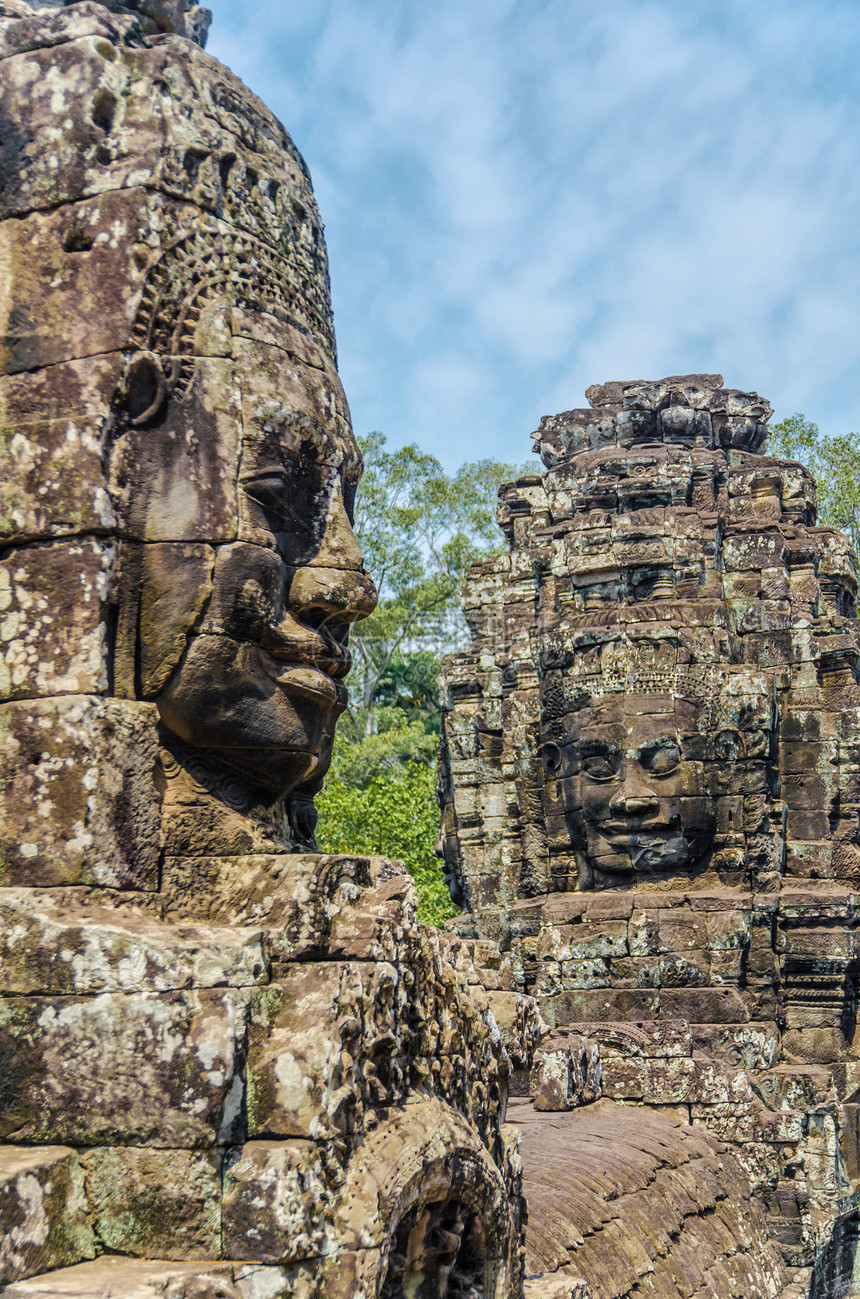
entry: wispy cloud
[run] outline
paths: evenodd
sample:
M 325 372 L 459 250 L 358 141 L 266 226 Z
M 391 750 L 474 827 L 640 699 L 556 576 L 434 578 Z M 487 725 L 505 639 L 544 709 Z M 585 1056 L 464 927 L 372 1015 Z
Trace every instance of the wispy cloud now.
M 591 382 L 699 370 L 721 371 L 732 386 L 757 387 L 784 413 L 800 408 L 832 432 L 860 427 L 854 382 L 860 327 L 860 10 L 848 0 L 609 0 L 598 8 L 581 0 L 487 0 L 475 7 L 453 0 L 331 0 L 312 6 L 284 5 L 278 0 L 236 0 L 216 16 L 209 49 L 232 66 L 281 115 L 309 162 L 327 226 L 342 371 L 358 431 L 380 427 L 395 444 L 415 439 L 450 464 L 487 455 L 521 461 L 540 415 L 581 403 Z

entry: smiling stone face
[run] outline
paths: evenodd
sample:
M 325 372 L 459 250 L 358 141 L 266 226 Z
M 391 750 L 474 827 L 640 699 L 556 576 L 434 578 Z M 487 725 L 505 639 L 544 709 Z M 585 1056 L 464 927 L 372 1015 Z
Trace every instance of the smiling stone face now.
M 44 698 L 56 712 L 70 695 L 102 700 L 86 742 L 110 748 L 114 717 L 131 718 L 149 736 L 143 774 L 116 778 L 116 860 L 140 859 L 137 801 L 158 806 L 167 849 L 236 853 L 259 841 L 283 847 L 286 811 L 292 846 L 312 846 L 312 799 L 327 769 L 336 719 L 344 707 L 348 625 L 371 610 L 375 599 L 350 523 L 352 502 L 361 465 L 337 371 L 325 242 L 307 170 L 291 139 L 258 99 L 182 34 L 206 15 L 200 7 L 174 0 L 87 9 L 81 29 L 76 6 L 55 5 L 45 19 L 50 44 L 31 50 L 35 19 L 23 0 L 14 0 L 27 53 L 4 65 L 2 108 L 14 122 L 25 101 L 35 130 L 57 131 L 57 157 L 30 157 L 27 132 L 6 132 L 17 143 L 7 171 L 19 180 L 0 205 L 4 258 L 10 266 L 0 397 L 8 443 L 0 515 L 0 598 L 15 603 L 3 623 L 15 640 L 0 646 L 0 705 Z M 23 707 L 14 711 L 21 737 L 5 741 L 17 805 L 24 809 L 42 758 L 22 737 L 31 720 Z M 72 827 L 91 793 L 84 785 L 64 801 Z M 39 93 L 56 73 L 54 49 L 63 49 L 62 96 Z M 63 831 L 50 850 L 64 860 L 75 833 Z M 102 860 L 110 854 L 92 839 L 85 852 Z M 30 829 L 18 826 L 12 837 L 30 844 Z M 78 749 L 67 770 L 85 771 Z
M 199 328 L 221 338 L 224 358 L 196 360 L 190 374 L 170 392 L 171 362 L 150 353 L 139 353 L 130 363 L 113 455 L 114 480 L 131 537 L 125 547 L 119 619 L 136 636 L 125 643 L 126 690 L 156 703 L 162 723 L 184 744 L 201 751 L 276 796 L 325 773 L 336 719 L 346 705 L 348 624 L 372 611 L 376 598 L 352 528 L 352 506 L 362 463 L 334 365 L 308 338 L 263 312 L 231 306 L 218 296 Z M 136 606 L 137 618 L 129 622 L 128 605 Z
M 629 694 L 599 698 L 565 720 L 562 743 L 550 741 L 544 745 L 544 762 L 558 783 L 572 840 L 584 855 L 597 883 L 604 877 L 659 875 L 692 870 L 709 849 L 714 833 L 714 806 L 706 788 L 695 704 L 663 696 Z

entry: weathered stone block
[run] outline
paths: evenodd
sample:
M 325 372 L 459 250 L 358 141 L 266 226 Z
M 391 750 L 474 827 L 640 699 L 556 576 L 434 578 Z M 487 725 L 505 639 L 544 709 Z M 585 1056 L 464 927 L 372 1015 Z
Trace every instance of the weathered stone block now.
M 547 1017 L 552 1014 L 554 1023 L 560 1026 L 573 1022 L 600 1021 L 621 1021 L 625 1022 L 656 1019 L 659 1013 L 660 994 L 656 992 L 608 988 L 599 990 L 563 991 L 553 998 L 539 998 L 542 1011 Z
M 109 394 L 118 387 L 122 357 L 99 356 L 38 372 L 0 378 L 0 424 L 4 465 L 3 485 L 0 489 L 0 536 L 14 536 L 18 541 L 74 534 L 101 535 L 115 522 L 101 459 L 100 432 L 109 411 Z
M 302 960 L 331 951 L 332 925 L 348 927 L 351 918 L 371 906 L 381 890 L 389 886 L 397 898 L 401 889 L 410 890 L 412 881 L 399 864 L 380 857 L 306 853 L 258 853 L 233 856 L 165 857 L 163 872 L 163 905 L 171 920 L 206 921 L 215 924 L 265 928 L 272 957 L 285 961 Z
M 289 967 L 280 981 L 264 991 L 256 1001 L 250 1025 L 248 1049 L 248 1127 L 250 1136 L 305 1137 L 333 1137 L 350 1127 L 362 1087 L 359 1079 L 346 1080 L 365 1033 L 373 1046 L 375 1013 L 396 1004 L 401 990 L 399 974 L 393 965 L 364 965 L 360 963 L 328 962 Z M 377 1062 L 364 1066 L 371 1095 L 380 1104 L 391 1103 L 388 1056 L 397 1041 L 390 1026 Z
M 4 221 L 0 233 L 0 260 L 13 272 L 9 320 L 2 353 L 4 373 L 13 374 L 120 350 L 127 345 L 137 305 L 137 292 L 143 278 L 142 267 L 133 257 L 133 249 L 147 240 L 147 225 L 160 224 L 156 212 L 161 205 L 140 188 L 132 195 L 123 191 L 47 212 L 35 212 L 19 220 Z M 52 284 L 52 311 L 33 313 L 29 304 L 39 300 L 42 282 Z M 69 242 L 82 242 L 90 247 L 77 253 L 68 249 Z M 8 89 L 8 63 L 4 71 L 4 89 Z M 34 77 L 39 75 L 38 67 L 30 66 Z M 50 62 L 54 54 L 45 51 L 46 61 Z
M 66 698 L 23 701 L 0 705 L 0 884 L 15 886 L 87 883 L 117 888 L 157 889 L 161 837 L 159 801 L 153 778 L 157 755 L 154 707 L 129 702 L 70 696 Z
M 252 1142 L 228 1155 L 224 1171 L 223 1248 L 227 1257 L 271 1263 L 317 1258 L 324 1252 L 330 1240 L 333 1190 L 326 1172 L 326 1151 L 313 1141 L 294 1140 L 287 1142 Z
M 243 1092 L 237 1047 L 244 1032 L 244 1012 L 248 993 L 238 990 L 122 994 L 109 992 L 95 998 L 7 997 L 0 1001 L 0 1075 L 5 1079 L 0 1104 L 0 1135 L 4 1140 L 83 1145 L 147 1145 L 166 1148 L 201 1147 L 229 1141 L 240 1112 Z
M 664 989 L 660 997 L 661 1013 L 672 1019 L 684 1020 L 690 1023 L 742 1023 L 748 1021 L 749 1015 L 743 999 L 737 990 L 728 988 L 704 988 Z
M 548 957 L 558 961 L 581 960 L 612 956 L 624 956 L 627 952 L 627 924 L 624 919 L 596 923 L 585 921 L 577 925 L 547 927 L 541 932 L 538 942 L 538 957 L 542 959 Z
M 712 951 L 743 949 L 749 944 L 751 927 L 751 913 L 749 908 L 741 909 L 728 908 L 724 910 L 709 912 L 706 917 L 707 937 L 707 946 Z
M 788 1026 L 783 1034 L 782 1045 L 782 1054 L 786 1062 L 828 1065 L 844 1060 L 849 1049 L 849 1044 L 843 1031 L 839 1026 L 833 1025 L 828 1026 L 817 1025 L 800 1027 Z
M 770 1070 L 753 1076 L 752 1081 L 755 1091 L 771 1110 L 798 1110 L 809 1113 L 832 1105 L 835 1099 L 832 1074 L 830 1070 L 812 1065 L 780 1065 Z
M 666 1060 L 626 1060 L 618 1058 L 604 1061 L 603 1087 L 605 1095 L 631 1099 L 644 1099 L 653 1104 L 721 1104 L 750 1100 L 751 1092 L 745 1075 L 739 1071 L 732 1071 L 706 1060 L 685 1058 Z
M 98 1148 L 85 1153 L 82 1158 L 91 1215 L 98 1236 L 105 1250 L 131 1256 L 183 1261 L 217 1258 L 221 1252 L 221 1154 L 216 1152 L 124 1147 L 118 1148 Z
M 491 991 L 488 995 L 489 1006 L 503 1043 L 514 1068 L 520 1070 L 530 1069 L 535 1051 L 548 1026 L 541 1020 L 536 1001 L 517 992 Z
M 7 551 L 0 563 L 0 700 L 41 698 L 49 696 L 103 694 L 108 688 L 106 600 L 114 553 L 113 546 L 93 538 L 30 545 Z
M 704 1103 L 696 1102 L 691 1105 L 691 1121 L 695 1124 L 701 1123 L 714 1135 L 723 1140 L 738 1143 L 762 1142 L 780 1145 L 784 1143 L 799 1143 L 805 1134 L 805 1117 L 802 1112 L 792 1111 L 773 1112 L 765 1108 L 756 1097 L 753 1102 L 744 1101 L 712 1102 Z
M 66 1267 L 95 1256 L 95 1239 L 88 1215 L 83 1180 L 76 1152 L 62 1147 L 49 1146 L 41 1148 L 0 1147 L 0 1284 L 6 1284 L 56 1268 Z
M 636 1024 L 623 1023 L 611 1024 L 598 1022 L 569 1025 L 567 1031 L 595 1041 L 599 1044 L 602 1059 L 620 1056 L 624 1058 L 637 1057 L 666 1059 L 670 1058 L 689 1057 L 692 1053 L 692 1039 L 689 1025 L 662 1020 L 654 1023 L 641 1022 Z
M 550 1040 L 544 1043 L 541 1054 L 532 1071 L 530 1093 L 535 1109 L 539 1111 L 566 1111 L 595 1100 L 601 1095 L 602 1073 L 599 1048 L 596 1044 L 572 1035 Z
M 58 996 L 112 992 L 168 992 L 190 988 L 252 987 L 267 979 L 267 962 L 259 931 L 230 927 L 162 923 L 132 910 L 120 911 L 92 906 L 75 913 L 65 897 L 58 904 L 46 890 L 0 889 L 0 992 L 10 994 L 52 994 Z
M 774 1023 L 751 1023 L 742 1025 L 710 1024 L 695 1024 L 692 1029 L 692 1042 L 695 1050 L 724 1061 L 732 1067 L 758 1071 L 769 1067 L 776 1063 L 779 1057 L 780 1036 L 778 1026 Z
M 659 913 L 655 910 L 641 910 L 637 908 L 630 917 L 629 924 L 629 950 L 631 956 L 641 956 L 656 955 L 660 950 L 659 927 Z

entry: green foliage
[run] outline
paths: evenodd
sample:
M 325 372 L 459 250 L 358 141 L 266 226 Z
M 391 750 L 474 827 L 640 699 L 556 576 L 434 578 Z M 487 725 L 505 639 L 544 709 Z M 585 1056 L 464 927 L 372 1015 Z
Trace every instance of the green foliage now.
M 435 796 L 435 767 L 439 728 L 438 671 L 442 655 L 464 641 L 466 630 L 458 599 L 470 563 L 504 547 L 495 515 L 499 486 L 522 472 L 516 465 L 486 460 L 466 464 L 450 476 L 435 458 L 413 444 L 391 452 L 382 433 L 372 433 L 358 440 L 366 463 L 356 502 L 355 529 L 367 568 L 377 585 L 379 601 L 375 614 L 354 626 L 349 639 L 354 665 L 346 683 L 350 694 L 350 711 L 339 721 L 331 770 L 317 803 L 320 814 L 317 838 L 328 850 L 374 852 L 405 861 L 418 884 L 422 918 L 438 924 L 452 912 L 439 863 L 431 853 L 440 822 Z
M 465 630 L 458 597 L 470 563 L 498 550 L 502 540 L 495 518 L 499 486 L 517 476 L 517 465 L 486 460 L 463 465 L 453 476 L 446 473 L 437 459 L 412 444 L 394 451 L 387 450 L 385 437 L 377 432 L 358 439 L 366 463 L 356 502 L 355 529 L 367 568 L 377 585 L 379 601 L 376 613 L 354 627 L 351 637 L 354 667 L 349 680 L 355 740 L 376 730 L 375 707 L 390 705 L 394 673 L 409 674 L 411 695 L 427 700 L 428 663 L 463 641 Z
M 816 424 L 801 413 L 796 413 L 769 428 L 769 450 L 771 454 L 797 459 L 808 467 L 817 480 L 819 523 L 839 528 L 847 533 L 855 548 L 860 552 L 860 435 L 853 433 L 837 437 L 824 437 Z
M 440 660 L 433 652 L 418 651 L 408 654 L 394 653 L 379 678 L 373 698 L 380 708 L 389 710 L 394 717 L 421 724 L 426 732 L 438 736 L 440 728 L 439 679 Z
M 457 911 L 450 900 L 438 860 L 433 856 L 433 845 L 438 835 L 439 815 L 435 797 L 435 771 L 425 763 L 408 760 L 396 769 L 375 776 L 361 787 L 339 778 L 329 779 L 317 801 L 320 812 L 319 840 L 322 851 L 381 855 L 403 861 L 416 883 L 420 897 L 419 920 L 439 926 Z
M 420 722 L 405 722 L 398 725 L 385 726 L 390 710 L 377 710 L 381 729 L 352 742 L 348 736 L 337 735 L 331 768 L 325 787 L 335 780 L 356 789 L 363 789 L 376 777 L 397 775 L 405 763 L 416 762 L 431 767 L 436 759 L 438 736 L 432 732 L 428 732 Z

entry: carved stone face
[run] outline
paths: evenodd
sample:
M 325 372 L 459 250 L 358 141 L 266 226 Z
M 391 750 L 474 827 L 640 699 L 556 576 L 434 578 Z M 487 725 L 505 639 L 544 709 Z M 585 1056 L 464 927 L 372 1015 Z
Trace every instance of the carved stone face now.
M 302 335 L 261 314 L 234 309 L 225 316 L 232 357 L 197 361 L 185 396 L 170 395 L 159 357 L 141 354 L 132 364 L 124 402 L 137 428 L 118 441 L 114 475 L 129 530 L 148 541 L 128 546 L 126 587 L 136 591 L 138 608 L 134 691 L 138 697 L 155 700 L 163 724 L 190 748 L 201 750 L 276 795 L 322 776 L 328 764 L 335 722 L 345 706 L 349 623 L 372 612 L 376 598 L 352 528 L 352 506 L 362 465 L 334 365 Z
M 609 695 L 564 720 L 567 735 L 562 744 L 549 743 L 544 746 L 544 759 L 550 773 L 557 779 L 571 836 L 596 876 L 636 876 L 690 871 L 708 850 L 714 834 L 714 808 L 706 790 L 701 755 L 701 738 L 696 733 L 696 706 L 653 696 Z

